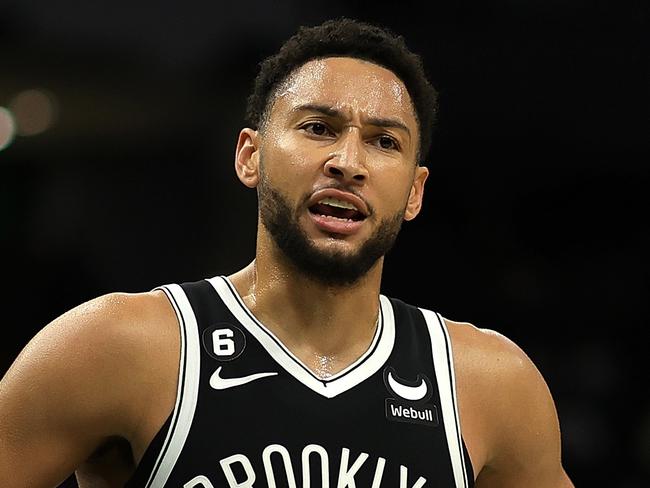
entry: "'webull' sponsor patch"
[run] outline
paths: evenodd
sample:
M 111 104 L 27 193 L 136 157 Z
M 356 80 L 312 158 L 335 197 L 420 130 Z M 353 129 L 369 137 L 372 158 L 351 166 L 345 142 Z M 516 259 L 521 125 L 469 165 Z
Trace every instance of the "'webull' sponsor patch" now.
M 439 425 L 438 411 L 435 404 L 426 402 L 431 398 L 433 391 L 431 382 L 425 374 L 418 374 L 414 382 L 400 378 L 392 367 L 387 367 L 384 371 L 384 382 L 389 392 L 393 398 L 387 398 L 385 402 L 385 412 L 387 420 L 426 425 L 434 428 Z
M 387 419 L 400 422 L 412 423 L 426 425 L 431 427 L 435 427 L 439 425 L 439 421 L 437 408 L 435 404 L 415 405 L 406 405 L 398 400 L 389 398 L 385 400 L 386 415 Z

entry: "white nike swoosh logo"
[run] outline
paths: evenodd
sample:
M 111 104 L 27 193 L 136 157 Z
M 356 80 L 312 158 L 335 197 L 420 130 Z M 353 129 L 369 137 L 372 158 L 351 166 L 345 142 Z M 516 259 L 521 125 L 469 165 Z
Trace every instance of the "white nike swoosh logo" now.
M 219 375 L 223 367 L 219 367 L 211 376 L 209 382 L 211 387 L 217 390 L 222 390 L 242 385 L 256 380 L 261 378 L 278 375 L 278 372 L 270 372 L 258 373 L 246 376 L 233 378 L 223 378 Z
M 419 386 L 410 386 L 404 385 L 396 381 L 391 372 L 389 370 L 387 378 L 390 388 L 398 395 L 406 400 L 417 401 L 423 399 L 427 394 L 427 390 L 428 388 L 426 382 L 422 378 Z

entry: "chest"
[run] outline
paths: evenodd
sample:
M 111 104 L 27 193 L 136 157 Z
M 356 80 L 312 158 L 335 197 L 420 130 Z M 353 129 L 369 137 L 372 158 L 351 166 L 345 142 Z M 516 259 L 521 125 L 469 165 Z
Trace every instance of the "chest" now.
M 375 487 L 390 486 L 413 487 L 433 477 L 450 476 L 448 442 L 433 369 L 411 357 L 408 365 L 396 349 L 378 368 L 362 361 L 328 380 L 318 380 L 296 362 L 287 370 L 257 342 L 249 340 L 246 351 L 236 359 L 226 362 L 216 360 L 208 354 L 201 354 L 198 390 L 191 418 L 185 421 L 180 413 L 175 423 L 177 436 L 185 438 L 172 472 L 173 479 L 185 483 L 201 475 L 213 485 L 248 485 L 258 479 L 270 486 L 310 486 L 311 479 L 327 480 L 326 486 L 346 484 Z
M 347 368 L 324 380 L 315 375 L 246 309 L 226 280 L 171 287 L 168 291 L 177 304 L 183 339 L 176 406 L 151 462 L 141 464 L 142 471 L 151 469 L 150 486 L 176 485 L 187 486 L 310 486 L 318 480 L 317 486 L 395 486 L 417 488 L 427 483 L 436 486 L 466 486 L 467 478 L 446 342 L 439 318 L 431 314 L 428 320 L 418 309 L 406 307 L 382 297 L 379 327 L 368 350 Z M 437 334 L 433 339 L 430 331 L 436 326 Z
M 146 486 L 254 486 L 355 486 L 419 488 L 425 485 L 445 487 L 468 486 L 464 452 L 446 349 L 436 354 L 426 319 L 418 310 L 397 309 L 386 299 L 382 297 L 382 312 L 376 336 L 368 350 L 356 361 L 335 375 L 323 380 L 314 374 L 240 305 L 230 306 L 202 284 L 170 290 L 177 302 L 188 304 L 179 316 L 183 337 L 177 399 L 172 415 L 138 468 L 142 480 L 148 479 Z

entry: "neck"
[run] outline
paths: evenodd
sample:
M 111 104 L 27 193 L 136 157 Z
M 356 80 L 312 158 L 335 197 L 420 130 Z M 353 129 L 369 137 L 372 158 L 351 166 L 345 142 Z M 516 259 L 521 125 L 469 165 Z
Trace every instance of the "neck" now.
M 338 287 L 326 286 L 297 272 L 281 260 L 258 250 L 256 259 L 244 269 L 230 276 L 231 281 L 252 313 L 268 328 L 297 356 L 309 367 L 320 376 L 329 376 L 345 368 L 364 353 L 370 345 L 375 331 L 379 310 L 379 295 L 383 260 L 381 260 L 359 281 L 350 285 Z

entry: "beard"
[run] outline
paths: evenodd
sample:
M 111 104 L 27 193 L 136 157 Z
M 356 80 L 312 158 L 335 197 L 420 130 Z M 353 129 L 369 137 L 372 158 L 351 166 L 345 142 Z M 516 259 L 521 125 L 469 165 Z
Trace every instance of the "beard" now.
M 374 264 L 392 248 L 400 231 L 404 216 L 404 210 L 398 212 L 391 217 L 382 220 L 373 235 L 355 252 L 346 252 L 336 249 L 319 249 L 299 225 L 297 213 L 293 212 L 286 198 L 262 176 L 258 188 L 258 194 L 261 222 L 267 230 L 276 244 L 290 264 L 302 275 L 323 285 L 331 287 L 340 287 L 354 284 L 367 274 Z

